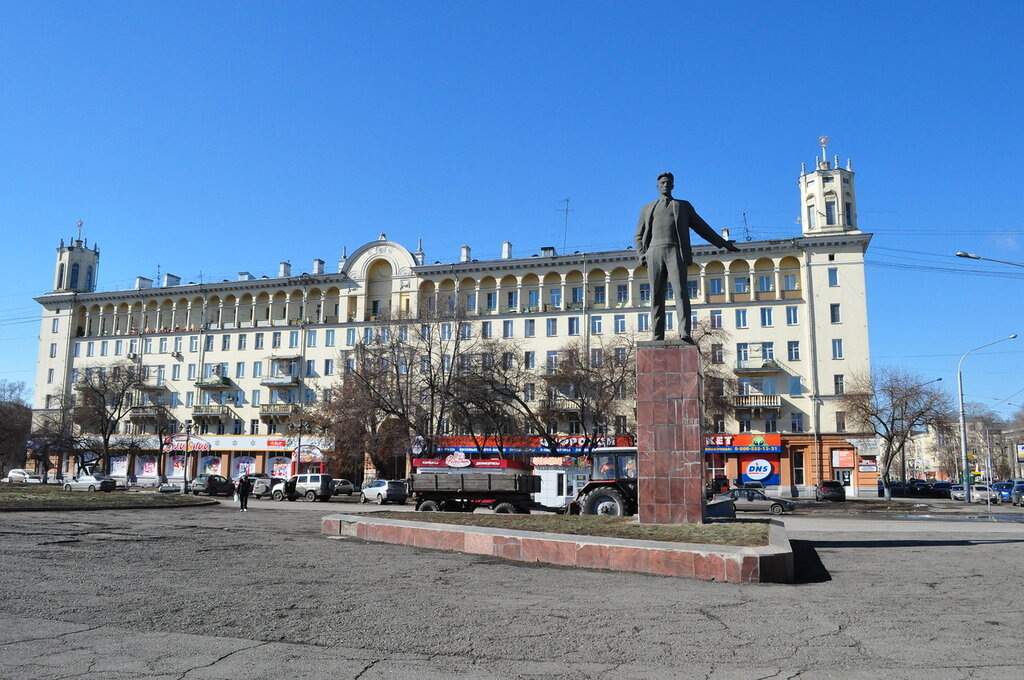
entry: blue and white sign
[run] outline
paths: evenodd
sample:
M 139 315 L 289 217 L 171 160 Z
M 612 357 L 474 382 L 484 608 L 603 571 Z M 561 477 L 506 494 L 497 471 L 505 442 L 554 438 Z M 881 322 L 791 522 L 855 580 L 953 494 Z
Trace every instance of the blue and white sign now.
M 760 482 L 766 486 L 775 486 L 780 484 L 779 465 L 777 457 L 752 456 L 752 457 L 741 459 L 741 482 Z

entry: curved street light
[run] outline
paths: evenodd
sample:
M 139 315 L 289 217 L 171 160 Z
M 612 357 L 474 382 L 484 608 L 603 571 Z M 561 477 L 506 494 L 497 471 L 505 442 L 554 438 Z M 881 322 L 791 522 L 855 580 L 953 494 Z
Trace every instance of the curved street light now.
M 996 259 L 985 257 L 976 254 L 959 251 L 954 254 L 958 257 L 970 259 L 990 261 L 1020 267 L 1024 267 L 1024 264 L 1015 262 Z
M 957 370 L 959 405 L 959 417 L 962 471 L 962 481 L 964 488 L 964 502 L 969 505 L 971 501 L 970 495 L 971 479 L 967 456 L 966 427 L 966 420 L 964 403 L 962 373 L 961 369 L 963 362 L 968 355 L 978 350 L 1009 340 L 1018 338 L 1018 334 L 1012 334 L 1007 337 L 986 344 L 967 351 L 963 354 L 958 363 Z

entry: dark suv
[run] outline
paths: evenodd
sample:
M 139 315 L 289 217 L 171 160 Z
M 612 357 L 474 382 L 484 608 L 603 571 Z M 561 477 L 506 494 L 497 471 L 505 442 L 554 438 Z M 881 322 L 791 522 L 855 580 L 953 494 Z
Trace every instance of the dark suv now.
M 821 501 L 825 500 L 834 501 L 846 501 L 846 495 L 845 489 L 839 481 L 827 480 L 818 484 L 815 491 L 816 500 Z
M 224 494 L 222 495 L 231 496 L 234 492 L 234 486 L 231 481 L 220 475 L 202 474 L 191 481 L 191 490 L 194 495 L 205 493 L 211 496 Z

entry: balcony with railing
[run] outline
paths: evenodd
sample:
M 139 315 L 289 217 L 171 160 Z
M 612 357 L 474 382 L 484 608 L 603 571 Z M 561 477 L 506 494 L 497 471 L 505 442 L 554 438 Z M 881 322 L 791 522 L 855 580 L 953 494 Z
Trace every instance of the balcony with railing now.
M 201 389 L 226 389 L 230 387 L 230 380 L 225 376 L 212 375 L 207 377 L 197 379 L 194 384 L 197 387 Z
M 738 409 L 751 409 L 755 408 L 764 409 L 781 409 L 781 396 L 777 395 L 755 394 L 749 394 L 747 395 L 738 395 L 734 397 L 734 406 Z
M 300 404 L 277 403 L 260 405 L 260 414 L 261 418 L 285 418 L 297 412 L 300 408 Z
M 542 403 L 545 409 L 553 412 L 566 413 L 578 413 L 580 410 L 579 402 L 565 397 L 553 397 L 544 400 Z
M 770 374 L 782 372 L 781 366 L 773 359 L 767 359 L 755 358 L 749 359 L 737 360 L 734 367 L 734 372 L 740 374 Z
M 145 406 L 137 406 L 132 408 L 129 415 L 131 420 L 151 420 L 159 418 L 165 412 L 162 407 L 153 405 L 149 405 Z
M 202 405 L 196 405 L 192 407 L 193 418 L 219 419 L 229 415 L 230 411 L 228 406 L 216 404 L 206 404 Z
M 296 376 L 285 374 L 284 375 L 268 376 L 261 379 L 260 384 L 267 387 L 296 387 L 299 383 L 299 378 Z

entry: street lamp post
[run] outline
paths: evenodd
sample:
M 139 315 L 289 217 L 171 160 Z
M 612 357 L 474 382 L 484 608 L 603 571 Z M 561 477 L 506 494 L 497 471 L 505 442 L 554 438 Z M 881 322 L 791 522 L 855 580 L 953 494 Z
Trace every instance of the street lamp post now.
M 954 254 L 958 257 L 970 259 L 990 261 L 1020 267 L 1024 267 L 1024 263 L 1020 263 L 985 257 L 976 254 L 959 251 Z
M 964 498 L 966 505 L 971 502 L 970 492 L 971 478 L 967 457 L 966 422 L 961 365 L 968 355 L 976 351 L 1004 341 L 1018 338 L 1017 333 L 1009 336 L 986 344 L 967 351 L 963 354 L 958 363 L 957 372 L 959 407 L 960 440 L 961 448 L 962 480 L 964 488 Z

